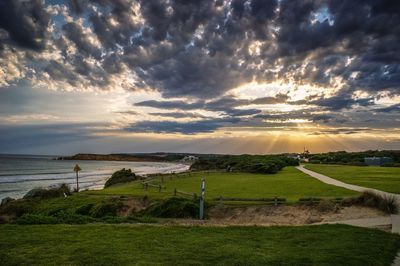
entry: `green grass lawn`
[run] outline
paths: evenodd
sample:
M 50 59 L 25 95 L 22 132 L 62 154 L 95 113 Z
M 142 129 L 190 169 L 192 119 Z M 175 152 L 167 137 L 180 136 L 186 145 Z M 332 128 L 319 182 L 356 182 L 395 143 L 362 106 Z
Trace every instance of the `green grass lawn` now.
M 117 185 L 103 190 L 86 192 L 91 195 L 126 195 L 141 196 L 148 195 L 154 198 L 166 198 L 172 195 L 174 188 L 184 191 L 199 194 L 200 188 L 201 178 L 204 177 L 206 181 L 206 199 L 212 199 L 221 196 L 227 197 L 250 198 L 267 198 L 276 196 L 285 198 L 289 201 L 293 202 L 303 197 L 344 197 L 357 195 L 357 193 L 352 191 L 325 184 L 301 172 L 293 167 L 287 167 L 276 174 L 264 174 L 238 173 L 215 172 L 207 173 L 191 173 L 193 174 L 172 178 L 164 177 L 165 182 L 161 185 L 166 188 L 160 193 L 157 188 L 151 188 L 147 191 L 144 190 L 142 184 L 138 182 L 134 182 L 126 184 Z M 160 184 L 160 179 L 157 179 L 151 183 Z
M 394 167 L 357 166 L 335 165 L 311 164 L 307 164 L 306 168 L 311 170 L 328 176 L 344 182 L 346 183 L 358 185 L 370 188 L 373 188 L 389 192 L 396 193 L 400 193 L 400 168 Z
M 0 255 L 1 265 L 363 265 L 390 265 L 400 247 L 400 236 L 376 230 L 339 225 L 308 226 L 298 227 L 176 227 L 91 224 L 89 225 L 38 225 L 32 226 L 0 225 Z

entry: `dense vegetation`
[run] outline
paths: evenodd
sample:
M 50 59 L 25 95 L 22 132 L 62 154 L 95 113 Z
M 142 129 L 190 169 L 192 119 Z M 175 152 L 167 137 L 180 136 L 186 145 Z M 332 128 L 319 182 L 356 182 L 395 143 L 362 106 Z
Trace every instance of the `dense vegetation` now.
M 346 183 L 357 185 L 369 188 L 373 188 L 384 191 L 394 193 L 400 193 L 400 168 L 394 167 L 387 167 L 371 166 L 367 167 L 357 166 L 340 165 L 318 164 L 307 164 L 306 168 L 311 170 L 328 176 Z
M 66 198 L 24 199 L 15 200 L 7 203 L 0 206 L 0 223 L 14 222 L 24 224 L 69 223 L 73 224 L 78 223 L 85 223 L 105 220 L 102 218 L 112 217 L 116 217 L 125 207 L 123 198 L 117 197 L 109 197 L 87 196 L 81 193 L 79 194 L 74 194 Z
M 0 252 L 1 264 L 5 266 L 10 265 L 350 265 L 391 265 L 400 246 L 400 236 L 377 230 L 338 225 L 279 227 L 192 227 L 113 225 L 93 224 L 89 225 L 23 225 L 0 225 L 0 238 L 7 241 L 0 241 Z
M 111 177 L 111 178 L 108 179 L 105 184 L 104 187 L 108 187 L 113 185 L 121 183 L 125 183 L 129 182 L 134 181 L 137 179 L 136 175 L 130 170 L 132 169 L 126 169 L 124 168 L 120 170 L 113 173 Z
M 358 166 L 362 166 L 366 165 L 364 161 L 364 157 L 389 157 L 393 159 L 393 163 L 386 165 L 389 166 L 395 166 L 400 163 L 400 151 L 388 150 L 379 151 L 369 150 L 370 151 L 358 152 L 349 152 L 343 151 L 323 153 L 319 154 L 315 154 L 309 155 L 309 159 L 310 163 L 336 164 L 345 164 Z
M 196 200 L 191 200 L 183 198 L 178 198 L 174 197 L 164 201 L 158 202 L 154 204 L 144 211 L 143 213 L 150 216 L 164 218 L 199 218 L 199 202 Z
M 226 156 L 210 157 L 200 157 L 191 167 L 192 170 L 225 170 L 231 172 L 244 172 L 266 174 L 274 174 L 281 170 L 284 166 L 293 166 L 298 165 L 298 161 L 292 158 L 286 156 L 264 155 L 224 155 Z

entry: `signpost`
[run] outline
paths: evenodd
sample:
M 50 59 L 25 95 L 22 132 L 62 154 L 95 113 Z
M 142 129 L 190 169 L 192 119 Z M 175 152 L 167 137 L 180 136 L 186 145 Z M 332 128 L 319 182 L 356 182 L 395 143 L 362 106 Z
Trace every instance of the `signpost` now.
M 79 185 L 78 172 L 82 170 L 78 164 L 76 164 L 73 170 L 76 172 L 76 191 L 79 192 Z
M 205 190 L 205 180 L 206 179 L 202 178 L 201 188 L 200 205 L 200 210 L 199 217 L 202 221 L 204 218 L 204 206 Z

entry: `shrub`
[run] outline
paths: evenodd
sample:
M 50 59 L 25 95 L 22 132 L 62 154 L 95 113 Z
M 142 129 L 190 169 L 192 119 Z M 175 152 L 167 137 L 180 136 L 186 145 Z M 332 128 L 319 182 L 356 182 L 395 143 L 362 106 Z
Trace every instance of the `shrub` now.
M 398 207 L 395 196 L 389 196 L 377 194 L 371 191 L 365 191 L 358 197 L 353 200 L 353 203 L 358 204 L 365 206 L 379 209 L 386 213 L 394 214 L 398 212 Z
M 59 197 L 63 197 L 66 195 L 70 195 L 71 193 L 69 186 L 66 184 L 61 184 L 59 187 L 55 188 L 47 188 L 49 189 L 41 188 L 36 188 L 31 190 L 26 194 L 25 194 L 23 198 L 26 199 L 43 199 Z
M 32 211 L 36 205 L 37 205 L 38 201 L 30 200 L 19 199 L 19 200 L 12 201 L 0 207 L 0 214 L 4 214 L 12 216 L 19 217 L 26 213 L 28 213 Z
M 93 203 L 89 203 L 91 204 L 87 204 L 80 207 L 75 211 L 76 214 L 83 215 L 90 215 L 90 213 L 94 205 Z
M 298 160 L 285 156 L 273 155 L 226 155 L 222 156 L 216 156 L 201 158 L 192 164 L 191 167 L 192 170 L 223 170 L 245 172 L 257 173 L 264 174 L 272 174 L 276 173 L 286 166 L 294 166 L 299 165 Z
M 130 170 L 132 169 L 126 169 L 124 168 L 112 174 L 111 178 L 109 178 L 106 182 L 104 186 L 105 188 L 119 183 L 125 183 L 133 181 L 137 179 L 136 175 Z
M 318 203 L 317 207 L 316 207 L 319 212 L 332 212 L 337 210 L 337 206 L 335 202 L 331 200 L 323 199 Z
M 90 215 L 93 217 L 98 218 L 108 216 L 116 216 L 118 212 L 122 209 L 123 205 L 123 204 L 120 200 L 116 199 L 111 199 L 113 200 L 104 201 L 93 206 L 90 211 Z
M 146 215 L 150 215 L 154 217 L 169 218 L 199 218 L 199 205 L 197 201 L 190 200 L 182 198 L 178 198 L 174 197 L 169 199 L 165 201 L 159 202 L 151 206 L 143 212 Z

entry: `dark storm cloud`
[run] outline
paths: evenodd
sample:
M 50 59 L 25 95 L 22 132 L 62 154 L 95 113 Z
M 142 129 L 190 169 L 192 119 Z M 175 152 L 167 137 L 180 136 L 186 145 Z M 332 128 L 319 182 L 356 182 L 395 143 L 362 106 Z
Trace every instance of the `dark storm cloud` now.
M 347 92 L 340 92 L 336 95 L 328 98 L 322 98 L 317 100 L 311 101 L 309 103 L 324 107 L 329 110 L 339 110 L 347 108 L 347 109 L 353 107 L 354 105 L 365 106 L 373 105 L 374 104 L 373 99 L 372 97 L 368 98 L 365 98 L 355 99 L 350 96 L 352 95 Z
M 395 104 L 387 107 L 375 109 L 373 110 L 379 112 L 390 113 L 395 112 L 400 113 L 400 102 L 399 104 Z
M 230 118 L 226 119 L 222 118 L 223 119 L 211 119 L 189 122 L 163 121 L 142 121 L 132 124 L 128 127 L 124 129 L 131 132 L 136 132 L 141 133 L 145 132 L 166 133 L 178 133 L 187 134 L 206 133 L 215 131 L 219 128 L 232 125 L 240 122 L 240 119 L 234 118 Z
M 67 124 L 60 124 L 18 125 L 0 125 L 0 150 L 4 151 L 11 150 L 16 150 L 33 147 L 37 147 L 68 142 L 81 141 L 97 138 L 93 133 L 101 130 L 95 128 L 107 126 L 105 124 L 95 123 L 76 124 L 71 123 Z
M 159 112 L 152 112 L 154 113 L 149 113 L 150 115 L 163 117 L 176 118 L 206 118 L 206 116 L 200 115 L 202 114 L 187 112 L 167 112 L 163 113 Z
M 162 109 L 176 109 L 187 110 L 200 109 L 204 107 L 204 102 L 200 102 L 188 103 L 184 101 L 163 101 L 149 100 L 147 101 L 140 102 L 133 104 L 136 106 L 152 107 Z
M 43 2 L 39 0 L 23 1 L 25 0 L 2 0 L 0 3 L 0 28 L 4 29 L 8 33 L 9 37 L 8 41 L 10 41 L 22 47 L 30 49 L 39 50 L 45 48 L 49 22 L 50 20 L 50 15 L 44 8 Z
M 254 104 L 273 104 L 286 103 L 289 98 L 290 97 L 284 94 L 278 94 L 274 97 L 268 97 L 258 98 L 252 101 L 251 103 Z
M 74 42 L 77 47 L 77 48 L 81 54 L 88 57 L 91 56 L 97 59 L 99 59 L 101 55 L 101 50 L 96 47 L 88 40 L 88 36 L 84 34 L 80 25 L 74 22 L 71 22 L 64 25 L 63 28 L 67 38 Z

